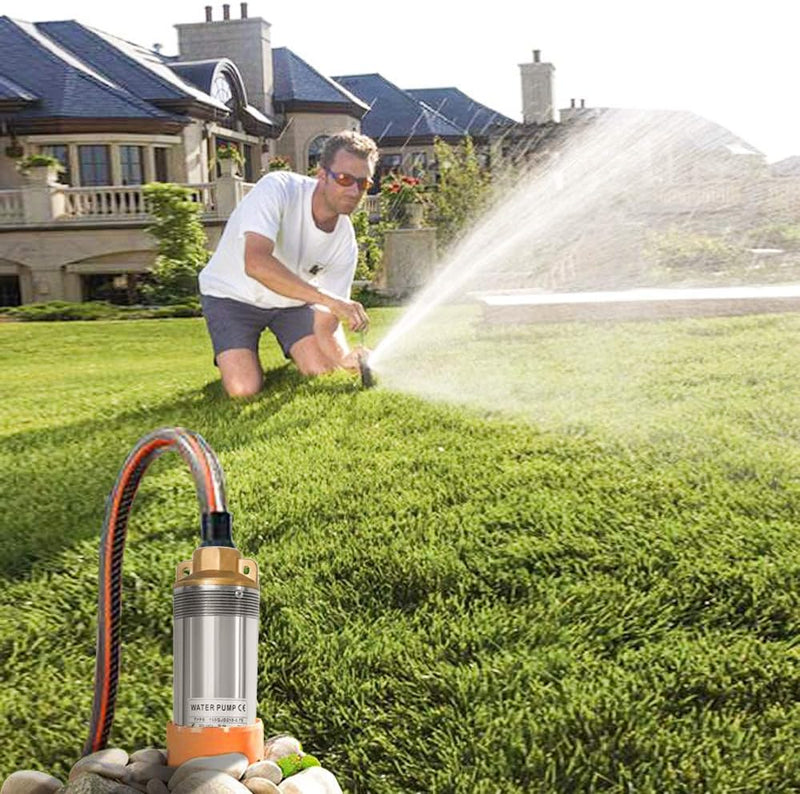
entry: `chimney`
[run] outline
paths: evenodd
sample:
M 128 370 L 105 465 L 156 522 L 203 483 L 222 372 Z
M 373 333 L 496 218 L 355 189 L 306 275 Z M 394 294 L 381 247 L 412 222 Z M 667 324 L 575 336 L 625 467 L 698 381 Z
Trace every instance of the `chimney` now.
M 585 109 L 585 99 L 581 99 L 581 103 L 580 105 L 581 109 Z
M 248 16 L 248 1 L 241 0 L 242 19 L 231 20 L 231 3 L 223 4 L 223 20 L 218 17 L 212 22 L 211 7 L 206 7 L 207 22 L 177 24 L 179 57 L 185 61 L 198 61 L 225 58 L 231 59 L 238 67 L 242 76 L 248 103 L 253 105 L 268 116 L 272 114 L 273 73 L 270 24 L 258 16 Z
M 573 97 L 570 101 L 571 103 L 570 107 L 573 109 L 576 107 L 576 101 Z
M 541 61 L 541 50 L 533 50 L 533 63 L 520 64 L 521 76 L 523 123 L 528 124 L 545 124 L 555 121 L 554 90 L 554 76 L 555 68 L 552 64 Z

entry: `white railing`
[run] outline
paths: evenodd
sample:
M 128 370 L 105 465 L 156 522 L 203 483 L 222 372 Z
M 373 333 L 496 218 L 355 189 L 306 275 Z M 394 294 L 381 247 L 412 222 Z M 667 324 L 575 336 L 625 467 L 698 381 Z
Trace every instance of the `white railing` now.
M 370 218 L 380 218 L 381 211 L 380 204 L 380 195 L 365 195 L 363 199 L 363 209 L 366 211 Z
M 129 187 L 97 187 L 63 188 L 61 192 L 64 198 L 63 214 L 57 220 L 68 220 L 92 218 L 105 220 L 138 219 L 146 217 L 145 203 L 141 186 Z
M 89 219 L 114 221 L 127 220 L 141 220 L 149 217 L 146 207 L 142 186 L 129 186 L 125 187 L 98 187 L 62 188 L 61 193 L 64 199 L 63 212 L 56 220 L 62 221 L 85 220 Z M 201 204 L 203 214 L 214 212 L 215 204 L 215 186 L 212 182 L 185 186 L 190 189 L 190 200 Z
M 7 223 L 22 222 L 24 218 L 24 214 L 22 196 L 22 190 L 0 190 L 0 223 Z
M 190 200 L 201 205 L 203 214 L 210 214 L 215 213 L 217 204 L 216 195 L 216 183 L 200 183 L 185 185 L 191 190 Z

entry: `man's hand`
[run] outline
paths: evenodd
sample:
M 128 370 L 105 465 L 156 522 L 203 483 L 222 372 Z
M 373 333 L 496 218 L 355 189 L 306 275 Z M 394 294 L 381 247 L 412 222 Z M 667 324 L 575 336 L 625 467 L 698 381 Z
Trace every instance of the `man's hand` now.
M 330 297 L 325 303 L 327 307 L 335 317 L 344 323 L 346 323 L 351 331 L 363 331 L 367 329 L 369 324 L 369 319 L 364 308 L 359 302 L 347 299 L 337 298 Z
M 367 348 L 362 346 L 357 346 L 344 356 L 341 361 L 341 366 L 346 369 L 356 371 L 360 370 L 360 364 L 361 360 L 367 357 L 371 351 Z

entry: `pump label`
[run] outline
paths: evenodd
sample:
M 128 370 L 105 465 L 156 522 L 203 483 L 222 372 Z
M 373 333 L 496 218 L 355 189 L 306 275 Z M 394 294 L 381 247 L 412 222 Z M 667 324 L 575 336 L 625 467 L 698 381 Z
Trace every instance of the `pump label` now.
M 187 699 L 188 725 L 195 727 L 214 727 L 245 726 L 250 724 L 247 712 L 247 702 L 243 699 L 222 699 L 216 698 L 210 699 Z

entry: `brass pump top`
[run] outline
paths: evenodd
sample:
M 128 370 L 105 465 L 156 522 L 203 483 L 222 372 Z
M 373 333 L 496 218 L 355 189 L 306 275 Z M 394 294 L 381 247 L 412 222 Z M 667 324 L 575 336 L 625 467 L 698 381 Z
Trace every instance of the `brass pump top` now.
M 259 573 L 257 563 L 251 559 L 243 558 L 238 549 L 224 546 L 205 546 L 197 548 L 193 553 L 192 559 L 180 563 L 176 569 L 175 587 L 210 585 L 222 585 L 252 587 L 259 587 Z

